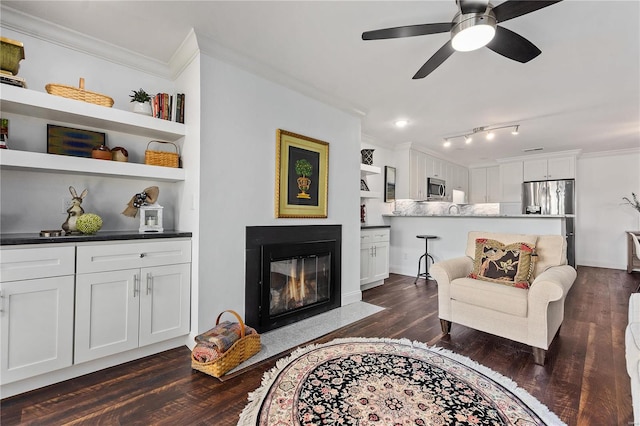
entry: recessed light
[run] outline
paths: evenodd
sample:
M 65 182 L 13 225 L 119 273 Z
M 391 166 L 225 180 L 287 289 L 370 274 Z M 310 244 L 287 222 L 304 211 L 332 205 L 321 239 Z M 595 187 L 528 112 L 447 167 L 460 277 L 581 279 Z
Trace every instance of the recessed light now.
M 408 121 L 403 119 L 402 119 L 395 121 L 396 128 L 397 127 L 402 128 L 408 125 Z

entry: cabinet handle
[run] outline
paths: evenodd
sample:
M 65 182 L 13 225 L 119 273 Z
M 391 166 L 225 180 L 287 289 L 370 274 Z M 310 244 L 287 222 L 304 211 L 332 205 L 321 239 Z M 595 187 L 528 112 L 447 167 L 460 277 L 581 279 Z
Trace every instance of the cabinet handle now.
M 146 294 L 149 295 L 149 294 L 152 290 L 152 283 L 153 279 L 151 273 L 147 273 L 146 280 Z
M 2 291 L 0 291 L 0 313 L 4 313 L 5 312 L 4 307 L 4 301 L 5 297 Z
M 145 256 L 145 253 L 140 253 L 139 257 L 142 258 L 146 257 Z
M 135 274 L 134 277 L 133 295 L 134 299 L 139 293 L 139 278 L 137 274 Z

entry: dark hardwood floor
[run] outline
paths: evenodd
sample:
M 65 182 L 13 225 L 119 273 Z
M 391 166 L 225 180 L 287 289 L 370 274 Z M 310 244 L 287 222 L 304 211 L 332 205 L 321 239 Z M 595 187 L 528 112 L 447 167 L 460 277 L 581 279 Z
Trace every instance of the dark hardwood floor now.
M 450 336 L 441 336 L 437 310 L 437 294 L 435 282 L 420 281 L 414 286 L 413 278 L 392 274 L 384 286 L 364 291 L 364 301 L 387 308 L 381 312 L 322 337 L 318 342 L 349 336 L 407 338 L 446 348 L 470 358 L 512 379 L 547 406 L 569 425 L 626 425 L 633 422 L 629 378 L 626 372 L 624 350 L 624 333 L 627 322 L 628 299 L 640 282 L 640 273 L 628 274 L 624 271 L 579 266 L 577 279 L 567 298 L 564 324 L 548 353 L 546 366 L 536 365 L 529 347 L 454 324 Z M 145 425 L 152 424 L 191 425 L 234 425 L 247 400 L 247 394 L 259 386 L 263 373 L 274 365 L 275 359 L 267 360 L 243 373 L 222 382 L 190 368 L 190 351 L 183 347 L 0 401 L 1 425 L 6 426 L 20 424 L 54 425 L 67 424 Z

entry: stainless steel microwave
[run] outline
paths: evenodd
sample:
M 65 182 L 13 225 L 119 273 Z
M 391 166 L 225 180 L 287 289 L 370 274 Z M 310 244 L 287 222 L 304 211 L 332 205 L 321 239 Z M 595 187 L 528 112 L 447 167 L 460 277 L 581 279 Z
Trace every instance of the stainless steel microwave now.
M 441 200 L 445 198 L 446 190 L 446 184 L 444 180 L 436 178 L 429 177 L 427 180 L 427 200 Z

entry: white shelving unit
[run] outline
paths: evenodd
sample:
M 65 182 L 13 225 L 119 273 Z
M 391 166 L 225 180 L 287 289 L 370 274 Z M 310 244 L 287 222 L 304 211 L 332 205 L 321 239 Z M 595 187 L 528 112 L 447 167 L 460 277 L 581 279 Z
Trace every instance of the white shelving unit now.
M 46 93 L 7 85 L 3 85 L 0 97 L 0 111 L 47 120 L 64 122 L 111 131 L 126 133 L 147 138 L 175 142 L 187 135 L 185 124 L 169 121 L 52 95 Z M 18 169 L 39 172 L 79 173 L 83 174 L 135 178 L 174 182 L 185 180 L 185 171 L 181 169 L 83 158 L 24 151 L 8 150 L 0 150 L 0 169 Z
M 376 166 L 362 164 L 360 165 L 361 171 L 361 179 L 369 175 L 380 174 L 381 172 L 381 168 Z M 360 198 L 381 198 L 381 193 L 376 191 L 366 191 L 360 190 Z

